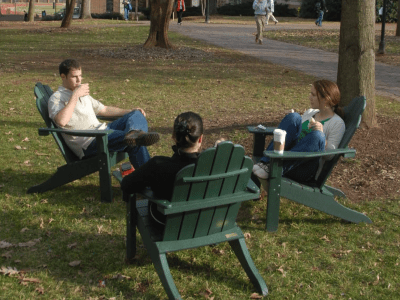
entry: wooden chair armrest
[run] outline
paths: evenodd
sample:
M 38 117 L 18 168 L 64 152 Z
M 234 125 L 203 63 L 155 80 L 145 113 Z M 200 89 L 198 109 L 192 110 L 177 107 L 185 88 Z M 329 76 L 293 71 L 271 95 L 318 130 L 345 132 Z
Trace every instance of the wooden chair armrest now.
M 275 160 L 305 160 L 322 157 L 340 154 L 344 156 L 346 158 L 350 158 L 355 157 L 356 151 L 356 150 L 351 148 L 347 148 L 345 149 L 339 149 L 329 150 L 322 152 L 296 152 L 286 151 L 282 154 L 275 153 L 274 151 L 264 151 L 263 154 L 265 156 Z
M 113 132 L 113 130 L 69 130 L 58 128 L 39 128 L 38 131 L 40 136 L 44 136 L 48 135 L 53 132 L 55 132 L 67 134 L 77 136 L 84 136 L 91 137 L 104 136 L 109 134 Z
M 276 127 L 265 127 L 265 129 L 260 128 L 256 126 L 247 126 L 248 132 L 255 134 L 261 134 L 265 136 L 266 135 L 273 135 L 273 132 Z
M 104 121 L 114 121 L 118 119 L 119 118 L 121 118 L 117 116 L 111 117 L 101 116 L 97 116 L 96 115 L 97 119 Z

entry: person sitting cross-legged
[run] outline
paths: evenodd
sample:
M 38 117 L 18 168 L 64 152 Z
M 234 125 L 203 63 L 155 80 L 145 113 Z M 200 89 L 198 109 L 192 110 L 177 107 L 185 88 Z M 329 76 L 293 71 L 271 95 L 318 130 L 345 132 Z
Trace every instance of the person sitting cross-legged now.
M 149 160 L 150 156 L 145 146 L 151 145 L 155 143 L 159 140 L 159 134 L 155 132 L 148 133 L 148 126 L 144 110 L 140 108 L 128 109 L 123 109 L 104 105 L 90 96 L 89 83 L 82 83 L 82 72 L 80 64 L 76 60 L 68 59 L 62 62 L 59 66 L 59 70 L 62 81 L 62 85 L 58 89 L 50 98 L 48 104 L 49 116 L 59 128 L 74 130 L 114 130 L 108 137 L 108 147 L 109 151 L 118 152 L 127 152 L 131 163 L 136 169 Z M 85 137 L 63 134 L 63 138 L 68 146 L 75 154 L 80 159 L 95 155 L 97 151 L 96 141 L 94 137 Z M 111 117 L 118 117 L 118 119 L 108 124 L 100 122 L 96 116 Z
M 344 115 L 342 109 L 338 106 L 340 102 L 340 92 L 338 86 L 334 82 L 327 80 L 318 80 L 312 84 L 309 98 L 311 106 L 302 116 L 297 113 L 291 113 L 285 116 L 278 126 L 278 128 L 286 131 L 285 151 L 300 152 L 318 152 L 337 148 L 345 132 L 345 124 L 342 118 Z M 301 182 L 311 181 L 317 179 L 325 160 L 333 159 L 332 155 L 321 159 L 303 160 L 285 160 L 283 163 L 283 176 Z M 268 185 L 269 171 L 269 157 L 263 157 L 258 163 L 253 166 L 253 173 L 261 182 L 266 190 Z M 273 141 L 268 145 L 267 150 L 273 150 Z

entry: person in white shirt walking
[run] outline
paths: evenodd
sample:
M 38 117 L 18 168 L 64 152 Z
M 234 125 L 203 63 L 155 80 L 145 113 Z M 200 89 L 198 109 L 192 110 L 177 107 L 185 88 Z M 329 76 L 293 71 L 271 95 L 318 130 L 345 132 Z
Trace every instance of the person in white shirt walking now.
M 255 12 L 255 19 L 257 27 L 257 32 L 255 40 L 256 43 L 261 44 L 262 44 L 263 36 L 263 30 L 265 26 L 267 10 L 266 12 L 267 2 L 267 0 L 255 0 L 253 3 L 253 8 Z
M 275 23 L 275 26 L 278 22 L 278 20 L 274 17 L 273 12 L 274 14 L 274 0 L 267 0 L 267 12 L 266 21 L 266 25 L 268 25 L 269 19 L 272 18 L 272 19 Z

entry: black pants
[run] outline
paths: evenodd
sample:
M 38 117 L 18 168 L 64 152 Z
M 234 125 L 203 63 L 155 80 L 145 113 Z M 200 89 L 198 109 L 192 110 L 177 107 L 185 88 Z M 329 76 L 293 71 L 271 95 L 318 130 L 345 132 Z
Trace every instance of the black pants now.
M 182 9 L 178 11 L 177 10 L 178 22 L 179 23 L 183 22 L 182 21 L 182 18 L 183 10 Z

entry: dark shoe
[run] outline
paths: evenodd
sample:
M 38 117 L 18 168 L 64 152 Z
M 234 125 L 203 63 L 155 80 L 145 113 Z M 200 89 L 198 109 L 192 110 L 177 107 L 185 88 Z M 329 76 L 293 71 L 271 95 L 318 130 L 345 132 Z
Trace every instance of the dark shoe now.
M 263 44 L 262 40 L 259 40 L 259 44 L 262 45 Z
M 255 38 L 255 43 L 258 43 L 258 37 Z
M 125 135 L 124 141 L 127 145 L 131 147 L 140 146 L 149 146 L 158 142 L 160 138 L 159 134 L 156 132 L 146 132 L 139 130 L 132 130 Z

